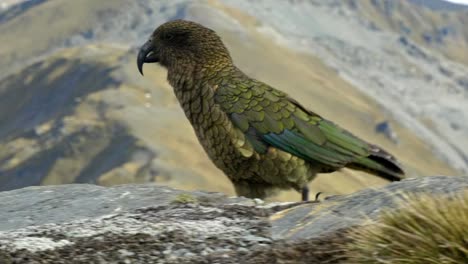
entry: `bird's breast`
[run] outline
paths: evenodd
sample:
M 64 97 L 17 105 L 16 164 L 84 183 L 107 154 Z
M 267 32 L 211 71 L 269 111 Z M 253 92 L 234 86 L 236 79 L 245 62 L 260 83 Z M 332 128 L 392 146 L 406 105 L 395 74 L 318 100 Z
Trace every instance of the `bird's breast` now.
M 226 172 L 226 170 L 235 170 L 236 166 L 243 158 L 233 140 L 236 132 L 227 114 L 223 111 L 219 105 L 215 103 L 214 96 L 215 88 L 210 86 L 204 86 L 194 90 L 176 91 L 176 95 L 183 109 L 186 116 L 190 122 L 201 144 L 216 166 Z

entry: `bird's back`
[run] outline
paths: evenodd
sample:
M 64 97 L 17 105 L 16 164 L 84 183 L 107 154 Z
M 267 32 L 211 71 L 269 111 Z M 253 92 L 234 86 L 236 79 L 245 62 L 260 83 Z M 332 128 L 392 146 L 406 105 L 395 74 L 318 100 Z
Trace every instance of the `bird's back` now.
M 245 76 L 241 78 L 237 78 L 220 86 L 216 92 L 215 101 L 227 114 L 234 127 L 243 133 L 255 152 L 261 155 L 267 153 L 270 148 L 285 152 L 303 160 L 311 166 L 316 168 L 315 172 L 330 172 L 348 166 L 355 169 L 364 170 L 391 180 L 398 180 L 403 177 L 403 173 L 395 158 L 379 147 L 369 144 L 329 121 L 307 109 L 286 94 L 268 85 Z

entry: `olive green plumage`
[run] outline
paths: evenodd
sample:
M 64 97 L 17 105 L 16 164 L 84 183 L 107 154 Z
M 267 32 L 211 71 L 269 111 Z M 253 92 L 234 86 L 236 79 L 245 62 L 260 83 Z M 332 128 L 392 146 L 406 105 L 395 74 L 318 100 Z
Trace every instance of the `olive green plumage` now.
M 138 66 L 141 73 L 143 64 L 157 62 L 168 69 L 168 81 L 173 87 L 176 95 L 200 142 L 217 167 L 224 171 L 234 185 L 238 195 L 263 198 L 276 189 L 286 189 L 293 188 L 298 191 L 305 190 L 308 183 L 319 173 L 331 172 L 347 167 L 366 171 L 393 181 L 403 178 L 404 173 L 392 156 L 377 146 L 367 143 L 320 116 L 308 110 L 286 94 L 266 84 L 249 77 L 234 65 L 228 51 L 215 32 L 196 23 L 182 20 L 175 20 L 164 24 L 157 28 L 148 42 L 143 45 L 138 55 Z

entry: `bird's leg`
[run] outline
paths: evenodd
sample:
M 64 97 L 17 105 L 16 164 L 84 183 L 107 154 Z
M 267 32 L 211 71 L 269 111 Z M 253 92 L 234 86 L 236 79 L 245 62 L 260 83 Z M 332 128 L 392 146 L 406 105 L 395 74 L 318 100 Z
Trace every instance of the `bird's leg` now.
M 304 186 L 301 191 L 302 199 L 303 202 L 305 202 L 309 201 L 309 190 L 308 186 Z
M 302 202 L 308 202 L 309 200 L 309 190 L 308 186 L 306 186 L 302 188 L 301 191 L 302 198 Z M 323 192 L 318 192 L 315 196 L 315 200 L 313 201 L 318 202 L 319 200 L 319 198 L 322 193 Z

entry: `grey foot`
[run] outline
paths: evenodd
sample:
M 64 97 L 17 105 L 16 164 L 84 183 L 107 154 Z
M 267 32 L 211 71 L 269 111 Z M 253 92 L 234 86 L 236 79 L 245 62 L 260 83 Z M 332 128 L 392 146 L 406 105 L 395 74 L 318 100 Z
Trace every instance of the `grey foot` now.
M 309 189 L 306 185 L 306 187 L 303 187 L 301 191 L 302 201 L 302 202 L 306 202 L 309 201 Z M 322 193 L 323 192 L 318 192 L 315 196 L 315 200 L 313 201 L 319 201 L 319 198 Z
M 323 192 L 318 192 L 315 197 L 315 201 L 319 201 L 319 198 L 322 193 Z

